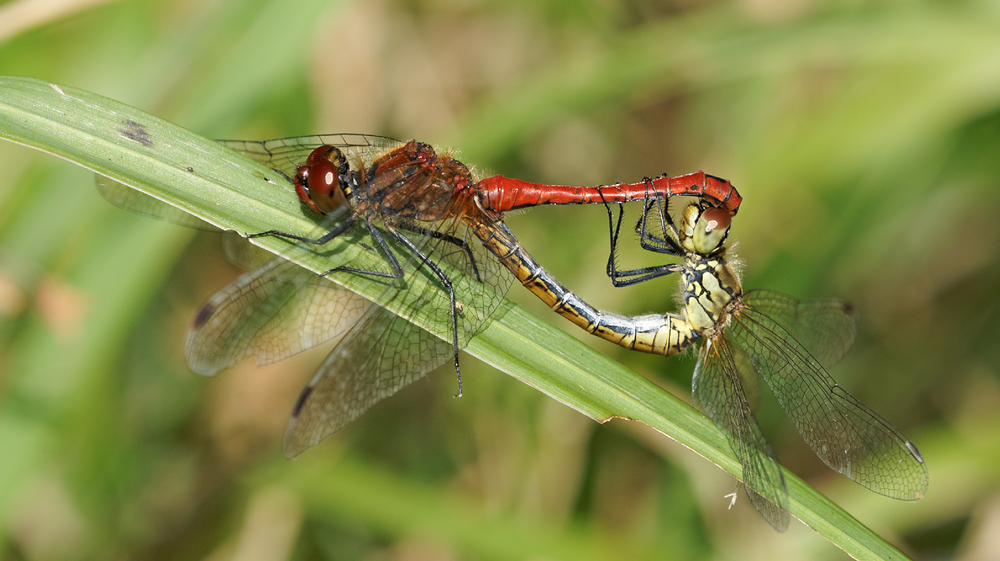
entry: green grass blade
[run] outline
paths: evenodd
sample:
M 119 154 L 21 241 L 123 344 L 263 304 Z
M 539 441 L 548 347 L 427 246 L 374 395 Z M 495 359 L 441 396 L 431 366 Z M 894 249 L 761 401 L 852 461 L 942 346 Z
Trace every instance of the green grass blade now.
M 222 228 L 245 233 L 274 229 L 307 235 L 315 225 L 303 216 L 290 186 L 267 169 L 207 139 L 131 107 L 85 91 L 26 78 L 0 77 L 0 137 L 59 156 L 122 182 L 191 213 Z M 506 301 L 487 328 L 468 345 L 468 352 L 567 405 L 601 422 L 616 417 L 640 421 L 676 440 L 738 477 L 741 471 L 722 433 L 705 417 L 679 399 L 570 336 L 566 332 Z M 794 476 L 787 473 L 792 513 L 857 559 L 906 559 L 897 549 Z M 378 267 L 377 258 L 356 245 L 344 244 L 336 249 L 356 267 Z M 343 279 L 345 285 L 368 298 L 377 299 L 384 286 L 360 275 Z M 414 322 L 448 340 L 449 323 L 430 314 L 414 318 Z M 304 255 L 300 264 L 316 272 L 330 268 L 322 256 Z M 252 240 L 269 251 L 282 252 L 289 244 L 271 237 Z M 447 297 L 439 290 L 439 309 L 448 309 Z

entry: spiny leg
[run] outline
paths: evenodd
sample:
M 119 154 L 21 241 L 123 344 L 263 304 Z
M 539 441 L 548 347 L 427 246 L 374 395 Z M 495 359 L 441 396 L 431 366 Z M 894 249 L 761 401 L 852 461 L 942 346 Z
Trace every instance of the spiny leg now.
M 647 218 L 654 207 L 658 208 L 664 201 L 658 200 L 650 200 L 644 206 L 642 215 L 636 225 L 635 230 L 640 239 L 640 245 L 643 249 L 659 253 L 677 256 L 683 256 L 685 252 L 676 241 L 679 237 L 677 229 L 669 213 L 669 208 L 662 208 L 656 213 L 660 220 L 660 226 L 661 236 L 650 233 L 647 224 Z
M 471 267 L 477 281 L 482 283 L 483 279 L 479 272 L 477 262 L 469 245 L 466 241 L 446 233 L 409 224 L 399 224 L 398 228 L 444 241 L 456 246 L 460 249 L 468 256 Z
M 454 353 L 454 361 L 458 384 L 458 392 L 454 397 L 462 397 L 462 386 L 459 362 L 459 344 L 457 326 L 457 309 L 455 292 L 451 279 L 432 259 L 421 251 L 409 238 L 387 224 L 386 229 L 399 241 L 403 244 L 426 265 L 434 272 L 448 293 L 452 332 L 452 342 Z
M 403 275 L 403 269 L 395 255 L 388 245 L 376 226 L 369 219 L 365 223 L 382 256 L 388 261 L 392 269 L 392 273 L 362 269 L 345 265 L 334 267 L 320 274 L 320 276 L 326 276 L 334 272 L 349 272 L 383 278 L 401 279 Z
M 607 273 L 615 287 L 622 287 L 637 284 L 655 278 L 676 272 L 680 272 L 683 268 L 680 264 L 669 264 L 622 271 L 617 270 L 616 263 L 617 248 L 624 214 L 623 204 L 619 203 L 619 217 L 615 224 L 613 209 L 604 201 L 608 214 L 610 237 L 610 246 L 611 250 L 607 267 Z

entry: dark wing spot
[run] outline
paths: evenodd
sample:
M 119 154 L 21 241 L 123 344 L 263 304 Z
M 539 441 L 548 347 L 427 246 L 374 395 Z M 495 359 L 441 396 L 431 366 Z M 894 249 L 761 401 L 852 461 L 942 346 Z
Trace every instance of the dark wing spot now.
M 297 400 L 293 408 L 291 415 L 292 418 L 297 418 L 301 412 L 301 411 L 307 400 L 313 391 L 313 385 L 307 385 L 303 390 Z
M 122 123 L 125 127 L 119 130 L 121 135 L 131 140 L 138 142 L 143 145 L 148 147 L 153 145 L 153 140 L 145 129 L 143 125 L 131 120 L 124 120 Z
M 197 313 L 193 321 L 193 329 L 197 329 L 204 325 L 214 312 L 215 306 L 210 302 L 202 306 Z

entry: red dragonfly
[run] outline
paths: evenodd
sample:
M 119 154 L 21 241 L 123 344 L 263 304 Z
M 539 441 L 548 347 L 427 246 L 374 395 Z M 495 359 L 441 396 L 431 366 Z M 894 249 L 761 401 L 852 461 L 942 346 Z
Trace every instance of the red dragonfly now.
M 338 134 L 255 141 L 220 141 L 288 178 L 307 211 L 324 215 L 313 237 L 271 230 L 251 236 L 273 235 L 292 241 L 296 251 L 315 251 L 335 237 L 350 236 L 378 254 L 387 266 L 375 271 L 340 263 L 318 276 L 284 259 L 276 259 L 247 274 L 211 298 L 197 314 L 187 337 L 186 354 L 191 369 L 209 376 L 251 355 L 261 364 L 272 363 L 337 337 L 342 337 L 295 403 L 285 437 L 285 453 L 293 457 L 346 425 L 364 411 L 453 357 L 458 372 L 458 352 L 482 327 L 501 301 L 512 279 L 498 268 L 501 264 L 558 313 L 597 335 L 627 346 L 633 328 L 626 318 L 595 310 L 556 281 L 529 256 L 503 223 L 502 211 L 544 204 L 577 204 L 632 201 L 683 195 L 695 196 L 728 215 L 737 213 L 741 198 L 729 182 L 700 172 L 683 176 L 648 179 L 638 183 L 593 187 L 571 187 L 528 183 L 499 176 L 477 181 L 462 162 L 419 141 L 404 142 L 374 135 Z M 435 312 L 448 315 L 452 337 L 447 342 L 384 307 L 393 300 L 413 314 L 427 313 L 433 293 L 405 288 L 422 274 L 449 295 L 449 309 Z M 105 197 L 122 207 L 191 224 L 190 216 L 101 177 L 97 183 Z M 386 280 L 386 290 L 372 302 L 321 277 L 359 274 Z

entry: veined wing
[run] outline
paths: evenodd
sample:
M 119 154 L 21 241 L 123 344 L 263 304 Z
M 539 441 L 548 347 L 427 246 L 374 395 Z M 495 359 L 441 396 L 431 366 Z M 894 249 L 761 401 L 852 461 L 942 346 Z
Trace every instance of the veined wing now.
M 360 319 L 371 305 L 371 301 L 283 258 L 274 258 L 264 265 L 244 275 L 208 300 L 198 312 L 187 335 L 185 353 L 189 367 L 201 375 L 212 375 L 250 356 L 255 356 L 259 365 L 273 363 L 331 340 L 345 332 Z
M 439 337 L 421 328 L 408 317 L 397 315 L 385 308 L 391 302 L 408 311 L 408 315 L 436 317 L 439 321 L 450 316 L 450 310 L 440 308 L 437 303 L 443 288 L 428 265 L 419 259 L 410 258 L 405 275 L 406 287 L 391 286 L 350 330 L 331 353 L 299 397 L 285 433 L 285 454 L 294 457 L 343 427 L 379 401 L 394 394 L 454 356 L 453 342 Z M 451 238 L 421 236 L 412 232 L 407 234 L 430 260 L 449 274 L 460 310 L 458 314 L 458 344 L 461 349 L 482 327 L 498 306 L 511 282 L 511 277 L 468 231 L 464 224 L 455 221 L 448 228 Z M 417 279 L 422 281 L 423 289 L 418 288 Z
M 270 254 L 236 235 L 223 237 L 223 245 L 227 259 L 232 263 L 254 269 L 212 296 L 199 310 L 187 335 L 185 353 L 188 364 L 193 371 L 205 375 L 213 375 L 253 355 L 259 365 L 273 363 L 332 340 L 346 332 L 364 317 L 372 301 L 283 257 L 269 259 L 260 264 L 261 256 Z M 326 255 L 332 264 L 339 264 L 334 254 L 327 255 L 327 248 L 300 243 L 291 245 L 284 255 L 291 258 L 309 252 Z M 323 223 L 315 232 L 316 237 L 350 217 L 350 209 L 345 207 L 325 217 Z M 400 288 L 387 279 L 378 279 L 387 287 L 384 299 L 391 299 Z M 342 235 L 344 239 L 352 238 L 365 230 L 358 223 Z M 421 244 L 425 242 L 422 236 L 416 236 Z M 391 268 L 387 265 L 382 273 L 386 273 Z
M 396 139 L 377 135 L 344 133 L 291 137 L 259 141 L 229 140 L 217 140 L 217 142 L 246 156 L 269 168 L 280 172 L 290 179 L 295 175 L 297 167 L 303 165 L 308 155 L 317 148 L 324 145 L 331 145 L 340 149 L 353 167 L 363 161 L 369 164 L 372 155 L 403 142 Z
M 780 404 L 807 443 L 828 466 L 875 492 L 901 500 L 917 500 L 923 496 L 928 486 L 928 473 L 922 457 L 913 443 L 890 424 L 865 406 L 836 383 L 810 351 L 829 358 L 839 353 L 817 348 L 808 350 L 793 334 L 824 331 L 793 323 L 787 329 L 783 323 L 789 321 L 785 306 L 770 307 L 773 300 L 751 296 L 745 300 L 745 307 L 735 315 L 727 333 L 748 354 Z M 813 338 L 809 343 L 815 346 L 819 339 Z
M 740 350 L 729 342 L 724 335 L 713 341 L 706 341 L 701 350 L 693 381 L 693 397 L 696 406 L 727 434 L 730 445 L 741 463 L 744 486 L 751 502 L 764 518 L 779 532 L 786 531 L 789 522 L 787 490 L 781 468 L 756 419 L 745 396 L 741 380 L 755 376 L 754 372 L 739 372 L 737 364 L 750 367 L 748 360 L 737 360 Z
M 263 141 L 221 140 L 217 142 L 254 160 L 269 168 L 280 172 L 289 180 L 294 177 L 297 167 L 303 164 L 311 151 L 322 145 L 333 145 L 341 149 L 352 166 L 369 161 L 373 153 L 378 153 L 401 142 L 392 138 L 375 135 L 359 134 L 326 134 L 284 138 Z M 217 230 L 217 228 L 186 212 L 119 182 L 96 173 L 95 180 L 99 193 L 112 204 L 143 215 L 154 217 L 185 226 L 206 230 Z M 290 195 L 293 188 L 288 185 Z
M 853 308 L 849 303 L 834 299 L 801 301 L 790 296 L 769 290 L 757 289 L 744 293 L 744 303 L 754 309 L 767 310 L 767 316 L 780 325 L 789 333 L 825 368 L 831 368 L 843 358 L 853 345 L 856 336 L 857 326 L 853 313 Z
M 219 231 L 216 227 L 187 212 L 117 181 L 100 174 L 95 174 L 95 183 L 99 193 L 108 201 L 117 206 L 139 214 L 164 220 L 184 226 L 202 230 Z
M 292 458 L 344 427 L 379 401 L 392 395 L 446 362 L 453 354 L 453 345 L 386 309 L 376 305 L 371 307 L 364 320 L 355 324 L 331 353 L 298 398 L 285 432 L 284 444 L 285 454 Z

